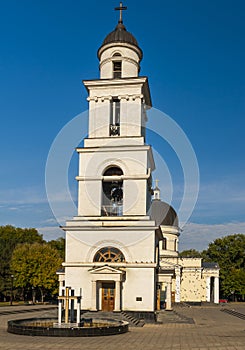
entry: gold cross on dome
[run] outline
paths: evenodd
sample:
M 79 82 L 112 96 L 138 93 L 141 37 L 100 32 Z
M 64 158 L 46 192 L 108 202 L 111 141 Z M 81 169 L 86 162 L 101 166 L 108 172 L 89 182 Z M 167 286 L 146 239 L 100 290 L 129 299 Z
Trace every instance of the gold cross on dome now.
M 120 14 L 119 23 L 123 23 L 122 16 L 122 12 L 123 10 L 127 10 L 127 7 L 122 5 L 124 4 L 121 2 L 120 1 L 120 6 L 115 8 L 116 11 L 120 11 Z
M 157 178 L 155 181 L 155 186 L 158 187 L 159 180 Z

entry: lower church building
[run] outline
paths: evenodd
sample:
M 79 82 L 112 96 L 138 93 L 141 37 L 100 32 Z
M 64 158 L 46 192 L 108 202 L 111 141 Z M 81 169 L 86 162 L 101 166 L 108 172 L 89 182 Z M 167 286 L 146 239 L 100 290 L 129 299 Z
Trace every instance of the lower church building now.
M 143 54 L 134 36 L 126 30 L 122 20 L 122 8 L 120 4 L 120 18 L 114 30 L 107 35 L 98 51 L 100 78 L 83 81 L 88 93 L 89 113 L 89 125 L 88 136 L 84 141 L 84 147 L 76 149 L 79 155 L 78 190 L 78 214 L 63 227 L 66 233 L 66 257 L 63 265 L 64 271 L 58 273 L 60 282 L 60 295 L 64 294 L 64 289 L 69 287 L 72 295 L 80 297 L 82 310 L 127 311 L 151 315 L 161 308 L 171 309 L 173 303 L 188 302 L 196 303 L 205 302 L 219 303 L 219 267 L 215 264 L 204 264 L 200 258 L 179 258 L 178 253 L 178 246 L 180 231 L 177 214 L 172 207 L 160 200 L 160 189 L 152 187 L 152 176 L 155 166 L 151 146 L 145 143 L 147 111 L 152 106 L 148 78 L 140 75 L 140 64 Z

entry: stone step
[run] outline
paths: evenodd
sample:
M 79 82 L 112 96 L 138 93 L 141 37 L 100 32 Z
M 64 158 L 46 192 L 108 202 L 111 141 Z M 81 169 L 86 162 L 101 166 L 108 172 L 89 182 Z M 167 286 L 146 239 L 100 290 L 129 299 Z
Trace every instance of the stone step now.
M 219 311 L 227 313 L 233 316 L 237 317 L 241 319 L 244 319 L 245 321 L 245 314 L 235 311 L 237 310 L 232 309 L 228 309 L 224 308 L 225 309 L 222 309 Z
M 194 323 L 193 319 L 177 312 L 174 310 L 170 311 L 162 310 L 158 312 L 157 313 L 157 322 L 160 323 L 166 324 L 171 323 L 179 323 L 192 324 Z
M 112 312 L 98 311 L 94 312 L 88 311 L 86 311 L 81 313 L 81 318 L 87 319 L 94 318 L 107 319 L 114 320 L 127 321 L 131 327 L 140 327 L 144 326 L 144 322 L 132 316 L 127 314 L 127 312 Z

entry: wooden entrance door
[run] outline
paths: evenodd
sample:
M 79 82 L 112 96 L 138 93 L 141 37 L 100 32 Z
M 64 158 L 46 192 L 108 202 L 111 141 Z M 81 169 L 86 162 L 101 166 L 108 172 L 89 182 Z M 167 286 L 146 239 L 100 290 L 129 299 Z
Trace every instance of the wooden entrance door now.
M 106 282 L 102 283 L 102 311 L 112 311 L 114 310 L 115 296 L 115 283 L 113 282 L 107 283 L 109 282 Z

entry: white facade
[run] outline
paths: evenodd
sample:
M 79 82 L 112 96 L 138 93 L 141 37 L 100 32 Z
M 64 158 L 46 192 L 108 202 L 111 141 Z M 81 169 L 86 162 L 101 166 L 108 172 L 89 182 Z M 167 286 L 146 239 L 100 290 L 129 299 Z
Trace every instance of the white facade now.
M 133 36 L 127 32 L 121 21 L 114 31 L 108 35 L 98 52 L 100 63 L 100 79 L 83 81 L 88 92 L 89 112 L 89 123 L 88 138 L 84 140 L 84 147 L 76 149 L 79 155 L 78 192 L 78 214 L 63 227 L 66 232 L 66 258 L 63 264 L 65 271 L 60 274 L 60 296 L 64 287 L 71 287 L 75 295 L 81 296 L 81 309 L 88 310 L 122 311 L 121 310 L 152 313 L 159 307 L 163 291 L 165 294 L 166 308 L 171 309 L 172 292 L 175 292 L 175 303 L 184 300 L 185 281 L 183 279 L 183 268 L 191 275 L 192 267 L 202 275 L 203 271 L 198 261 L 194 268 L 178 258 L 178 247 L 179 227 L 174 223 L 158 222 L 150 212 L 152 190 L 151 186 L 152 174 L 155 168 L 151 147 L 145 144 L 145 127 L 147 120 L 147 109 L 151 107 L 151 100 L 147 77 L 138 77 L 142 52 Z M 205 295 L 208 300 L 208 275 L 206 271 L 205 282 Z M 155 193 L 154 199 L 160 201 L 159 188 Z
M 151 196 L 151 175 L 155 167 L 151 147 L 144 143 L 144 129 L 147 118 L 146 111 L 151 105 L 150 93 L 147 78 L 138 76 L 140 62 L 142 54 L 138 46 L 127 43 L 107 43 L 100 48 L 98 54 L 100 61 L 100 80 L 83 81 L 88 92 L 89 112 L 89 126 L 88 137 L 84 142 L 84 147 L 77 149 L 79 156 L 78 193 L 78 215 L 66 223 L 66 260 L 63 264 L 66 273 L 60 279 L 64 285 L 72 288 L 75 294 L 81 293 L 81 308 L 88 310 L 122 310 L 154 312 L 156 305 L 156 269 L 158 265 L 157 245 L 162 235 L 148 215 Z M 119 66 L 114 67 L 115 60 Z

